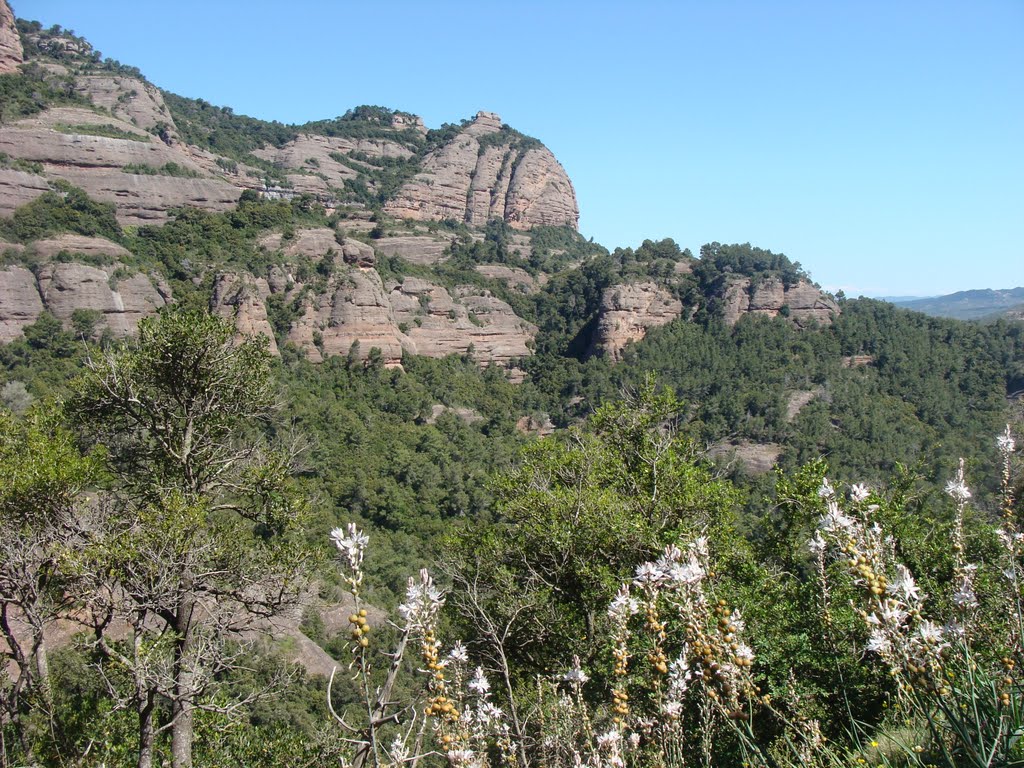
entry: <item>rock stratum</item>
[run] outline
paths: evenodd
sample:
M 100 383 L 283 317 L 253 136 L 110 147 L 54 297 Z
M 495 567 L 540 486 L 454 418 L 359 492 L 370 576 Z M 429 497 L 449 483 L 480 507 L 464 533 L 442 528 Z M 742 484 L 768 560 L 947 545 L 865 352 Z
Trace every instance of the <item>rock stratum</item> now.
M 439 220 L 452 219 L 481 227 L 492 219 L 500 219 L 518 229 L 528 229 L 535 226 L 578 226 L 579 211 L 571 181 L 552 153 L 537 142 L 524 141 L 505 127 L 496 113 L 480 112 L 453 139 L 427 155 L 422 162 L 420 173 L 400 188 L 394 199 L 386 204 L 385 209 L 393 215 L 416 220 Z
M 836 301 L 806 280 L 802 279 L 791 285 L 786 286 L 780 278 L 771 277 L 756 282 L 746 277 L 734 278 L 725 289 L 724 299 L 723 318 L 728 325 L 733 325 L 746 314 L 774 317 L 780 315 L 786 316 L 801 327 L 817 324 L 829 326 L 840 311 Z

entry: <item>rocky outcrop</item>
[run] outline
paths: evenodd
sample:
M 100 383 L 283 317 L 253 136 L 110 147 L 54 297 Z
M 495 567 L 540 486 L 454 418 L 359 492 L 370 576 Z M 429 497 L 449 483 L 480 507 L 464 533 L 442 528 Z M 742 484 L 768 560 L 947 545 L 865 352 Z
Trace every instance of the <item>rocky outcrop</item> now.
M 727 285 L 724 295 L 723 317 L 727 325 L 733 325 L 745 314 L 773 317 L 781 314 L 788 317 L 800 327 L 816 324 L 829 326 L 840 310 L 834 300 L 806 280 L 801 280 L 790 286 L 785 286 L 779 278 L 771 277 L 753 284 L 749 278 L 735 278 Z
M 268 339 L 268 350 L 275 355 L 279 353 L 273 328 L 269 321 L 265 303 L 271 294 L 270 286 L 266 280 L 258 279 L 247 273 L 224 273 L 216 277 L 210 302 L 210 308 L 213 313 L 233 321 L 240 336 L 261 334 Z
M 474 270 L 486 277 L 504 282 L 511 287 L 526 294 L 534 293 L 547 282 L 547 276 L 542 273 L 535 278 L 522 269 L 493 264 L 477 265 Z
M 400 366 L 405 340 L 399 329 L 379 275 L 373 270 L 342 266 L 342 262 L 322 293 L 304 295 L 300 317 L 294 322 L 287 339 L 305 350 L 309 358 L 317 362 L 330 355 L 347 355 L 356 343 L 358 357 L 365 359 L 374 347 L 379 349 L 385 366 Z
M 427 266 L 435 265 L 445 260 L 453 238 L 441 236 L 410 235 L 389 237 L 374 241 L 373 246 L 377 253 L 388 256 L 396 256 L 412 264 Z
M 99 313 L 98 333 L 107 327 L 114 336 L 120 337 L 134 333 L 139 321 L 166 304 L 170 297 L 169 289 L 162 284 L 155 285 L 149 276 L 142 274 L 122 276 L 126 269 L 119 262 L 103 268 L 72 262 L 50 262 L 38 268 L 35 274 L 23 266 L 13 266 L 0 270 L 0 342 L 6 343 L 21 336 L 25 326 L 34 323 L 45 309 L 69 326 L 74 310 L 92 310 Z M 44 251 L 54 246 L 50 245 L 43 244 Z M 40 243 L 31 246 L 38 251 Z
M 642 340 L 650 328 L 662 326 L 681 316 L 683 311 L 683 304 L 664 288 L 651 281 L 613 286 L 604 291 L 596 329 L 591 341 L 590 354 L 605 354 L 616 360 L 620 359 L 622 350 L 628 343 Z
M 91 99 L 93 103 L 108 110 L 116 117 L 146 131 L 157 130 L 158 126 L 161 140 L 168 145 L 178 140 L 176 126 L 159 90 L 153 86 L 136 78 L 111 75 L 84 75 L 76 78 L 76 91 Z
M 77 263 L 50 263 L 40 268 L 37 274 L 39 294 L 46 309 L 68 325 L 75 310 L 92 310 L 101 314 L 103 323 L 117 338 L 133 334 L 140 320 L 166 304 L 167 298 L 158 291 L 148 276 L 140 274 L 117 280 L 117 268 L 103 269 Z
M 483 364 L 494 363 L 505 365 L 518 358 L 529 356 L 537 327 L 516 316 L 509 304 L 474 286 L 462 286 L 451 294 L 443 287 L 419 278 L 408 277 L 392 287 L 389 296 L 395 319 L 410 342 L 410 353 L 441 357 L 451 354 L 468 354 Z
M 126 248 L 105 238 L 87 236 L 68 233 L 33 242 L 28 249 L 41 260 L 46 261 L 51 260 L 59 254 L 63 253 L 73 256 L 85 256 L 89 261 L 106 260 L 112 262 L 129 257 L 130 253 Z
M 515 228 L 524 229 L 540 225 L 578 226 L 578 208 L 574 191 L 568 176 L 549 150 L 523 141 L 512 132 L 503 132 L 500 118 L 495 113 L 481 112 L 455 138 L 426 156 L 417 175 L 403 186 L 385 208 L 393 216 L 419 220 L 436 220 L 451 219 L 479 226 L 494 218 L 504 220 Z
M 773 443 L 759 443 L 743 440 L 718 443 L 709 450 L 709 456 L 730 467 L 737 467 L 748 475 L 761 475 L 767 473 L 774 467 L 784 450 L 781 445 Z
M 49 190 L 49 185 L 45 177 L 24 171 L 0 168 L 0 216 L 7 217 L 11 216 L 16 209 L 30 202 Z
M 0 0 L 0 75 L 17 71 L 18 67 L 23 61 L 23 50 L 19 34 L 16 27 L 14 14 L 6 0 Z
M 21 336 L 24 327 L 35 322 L 44 309 L 39 293 L 35 275 L 25 267 L 13 266 L 0 270 L 0 343 L 7 343 Z
M 123 170 L 129 166 L 146 166 L 157 170 L 172 163 L 201 175 L 205 172 L 186 155 L 130 123 L 85 109 L 63 107 L 48 110 L 39 116 L 0 127 L 0 151 L 12 157 L 41 164 L 44 177 L 63 179 L 85 190 L 93 199 L 115 204 L 119 221 L 123 224 L 161 223 L 167 219 L 169 209 L 187 205 L 218 211 L 233 208 L 241 192 L 239 188 L 218 179 L 127 173 Z M 94 126 L 93 130 L 113 129 L 117 136 L 94 135 L 86 130 L 76 131 L 76 126 Z M 32 196 L 42 180 L 36 176 L 28 194 Z

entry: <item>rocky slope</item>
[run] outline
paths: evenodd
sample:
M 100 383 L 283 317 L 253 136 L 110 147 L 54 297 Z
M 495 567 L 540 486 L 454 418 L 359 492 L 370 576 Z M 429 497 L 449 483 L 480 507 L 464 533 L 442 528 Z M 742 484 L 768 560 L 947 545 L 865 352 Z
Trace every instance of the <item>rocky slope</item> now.
M 23 60 L 23 47 L 15 23 L 15 17 L 6 0 L 0 0 L 0 74 L 15 72 Z
M 627 343 L 643 340 L 649 328 L 665 325 L 683 314 L 683 304 L 666 289 L 649 280 L 630 284 L 616 285 L 603 292 L 598 322 L 591 344 L 590 354 L 604 354 L 617 361 Z
M 761 315 L 771 317 L 781 314 L 788 317 L 801 327 L 813 324 L 830 325 L 839 311 L 839 307 L 832 298 L 806 280 L 800 280 L 794 285 L 786 286 L 780 279 L 772 277 L 753 283 L 749 278 L 743 277 L 732 280 L 725 290 L 723 315 L 726 323 L 733 326 L 744 314 Z
M 533 146 L 503 128 L 500 117 L 494 113 L 480 112 L 454 139 L 424 157 L 420 173 L 402 187 L 385 208 L 391 215 L 418 220 L 436 220 L 451 219 L 479 227 L 491 219 L 502 219 L 519 230 L 541 225 L 565 225 L 577 228 L 579 214 L 574 191 L 568 176 L 549 150 L 539 145 Z
M 140 319 L 154 312 L 170 300 L 170 291 L 159 278 L 126 268 L 120 261 L 128 253 L 120 246 L 104 239 L 76 236 L 63 236 L 31 244 L 28 250 L 35 259 L 47 261 L 33 271 L 23 266 L 11 265 L 0 270 L 0 341 L 5 343 L 21 336 L 25 326 L 34 323 L 45 309 L 69 327 L 76 310 L 91 311 L 97 321 L 93 331 L 97 336 L 106 329 L 117 338 L 134 333 Z M 68 258 L 87 257 L 90 261 L 107 260 L 108 264 L 96 266 L 75 261 L 49 261 L 58 254 L 66 254 Z
M 332 229 L 301 229 L 286 241 L 280 234 L 267 236 L 260 243 L 265 250 L 281 254 L 286 266 L 271 268 L 266 276 L 257 277 L 247 273 L 225 273 L 218 276 L 210 306 L 219 314 L 233 318 L 241 333 L 259 332 L 273 336 L 265 304 L 272 296 L 279 295 L 287 305 L 298 307 L 286 333 L 286 340 L 302 349 L 313 361 L 321 361 L 325 356 L 354 354 L 365 360 L 376 347 L 385 365 L 398 366 L 404 353 L 440 357 L 452 354 L 468 354 L 481 363 L 506 365 L 529 354 L 537 328 L 517 316 L 509 305 L 478 286 L 460 286 L 451 292 L 437 282 L 413 277 L 383 282 L 375 268 L 376 252 L 362 241 L 338 237 Z M 319 276 L 300 281 L 293 275 L 304 262 L 322 264 L 318 271 Z

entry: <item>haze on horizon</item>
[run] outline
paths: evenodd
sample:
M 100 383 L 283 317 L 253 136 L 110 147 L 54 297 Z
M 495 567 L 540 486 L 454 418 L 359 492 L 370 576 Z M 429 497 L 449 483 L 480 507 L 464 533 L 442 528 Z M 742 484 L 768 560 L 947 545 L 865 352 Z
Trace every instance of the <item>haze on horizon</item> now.
M 257 117 L 295 123 L 336 116 L 359 104 L 377 104 L 421 115 L 430 128 L 469 117 L 481 109 L 498 112 L 506 123 L 545 142 L 567 170 L 579 198 L 581 232 L 610 248 L 670 237 L 696 253 L 704 242 L 750 242 L 798 260 L 827 289 L 874 296 L 928 296 L 979 288 L 1010 288 L 1024 284 L 1024 42 L 1024 4 L 1011 0 L 958 3 L 864 3 L 648 2 L 525 2 L 515 7 L 470 2 L 345 4 L 316 0 L 203 3 L 182 0 L 173 7 L 121 1 L 11 0 L 17 16 L 73 29 L 106 55 L 137 67 L 159 87 Z

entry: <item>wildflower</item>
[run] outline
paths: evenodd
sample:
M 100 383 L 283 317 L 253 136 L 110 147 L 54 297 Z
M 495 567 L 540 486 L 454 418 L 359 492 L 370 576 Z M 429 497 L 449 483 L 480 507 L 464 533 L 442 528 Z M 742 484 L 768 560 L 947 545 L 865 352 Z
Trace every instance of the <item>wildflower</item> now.
M 639 611 L 639 603 L 636 599 L 631 597 L 628 586 L 623 585 L 620 589 L 608 608 L 609 617 L 618 622 L 624 621 Z
M 469 689 L 482 696 L 486 695 L 490 690 L 490 684 L 486 676 L 482 667 L 477 667 L 475 671 L 473 679 L 466 685 Z
M 501 720 L 504 716 L 503 710 L 490 702 L 485 702 L 478 708 L 478 716 L 481 721 L 486 724 L 497 720 Z
M 468 652 L 461 640 L 456 642 L 448 654 L 448 656 L 451 661 L 464 663 L 468 661 Z
M 461 749 L 457 750 L 448 751 L 447 756 L 451 764 L 459 766 L 472 764 L 476 757 L 475 753 L 471 750 L 467 749 Z
M 969 581 L 966 578 L 961 584 L 957 591 L 953 594 L 952 599 L 955 605 L 960 608 L 965 610 L 977 607 L 978 603 L 976 595 Z
M 853 519 L 842 513 L 834 502 L 829 502 L 827 514 L 820 521 L 819 528 L 827 533 L 834 533 L 840 531 L 847 531 L 857 526 Z
M 346 529 L 336 528 L 331 531 L 330 536 L 339 550 L 346 558 L 351 568 L 356 571 L 361 565 L 365 549 L 370 538 L 360 531 L 354 523 L 349 523 Z
M 747 645 L 743 643 L 739 643 L 734 653 L 733 657 L 737 665 L 742 668 L 749 667 L 751 666 L 754 660 L 754 654 L 752 649 Z
M 664 581 L 666 574 L 660 569 L 656 563 L 650 562 L 646 562 L 637 567 L 634 579 L 635 583 L 640 586 L 654 587 L 660 584 Z
M 409 577 L 406 594 L 406 602 L 398 606 L 398 612 L 406 621 L 410 627 L 425 630 L 433 625 L 437 614 L 444 603 L 443 593 L 437 588 L 427 570 L 423 568 L 420 572 L 420 578 L 418 583 L 413 577 Z
M 857 503 L 863 502 L 869 497 L 870 493 L 867 487 L 863 484 L 858 483 L 851 486 L 850 495 L 851 500 Z
M 920 638 L 926 645 L 938 645 L 942 643 L 943 635 L 943 629 L 932 621 L 924 620 L 919 627 L 918 632 Z
M 662 707 L 663 712 L 669 719 L 678 719 L 681 715 L 683 710 L 683 706 L 682 702 L 675 700 L 668 700 Z
M 962 481 L 950 480 L 946 485 L 945 492 L 959 503 L 964 502 L 971 498 L 971 493 L 967 486 Z
M 589 678 L 583 671 L 580 666 L 580 661 L 578 656 L 574 656 L 573 661 L 573 667 L 563 675 L 562 679 L 567 683 L 581 685 L 587 682 Z
M 610 730 L 597 736 L 597 743 L 599 748 L 609 750 L 615 747 L 619 742 L 621 738 L 621 734 L 616 730 Z
M 897 577 L 888 585 L 887 590 L 891 595 L 897 596 L 901 596 L 906 603 L 912 604 L 920 600 L 920 591 L 910 571 L 903 564 L 897 564 Z
M 834 498 L 835 492 L 833 487 L 827 478 L 823 478 L 821 485 L 818 490 L 818 496 L 824 499 L 829 499 Z
M 813 555 L 819 556 L 826 550 L 827 545 L 823 537 L 821 536 L 820 531 L 815 531 L 815 533 L 808 543 L 808 548 Z
M 700 582 L 706 574 L 696 558 L 692 557 L 686 564 L 678 563 L 674 564 L 667 573 L 668 578 L 673 582 L 677 584 L 690 585 Z
M 882 630 L 876 629 L 870 633 L 866 649 L 867 651 L 882 654 L 888 653 L 891 649 L 891 642 Z
M 997 438 L 997 445 L 999 452 L 1005 456 L 1013 453 L 1016 447 L 1015 442 L 1011 434 L 1009 425 L 1007 425 L 1004 433 Z

